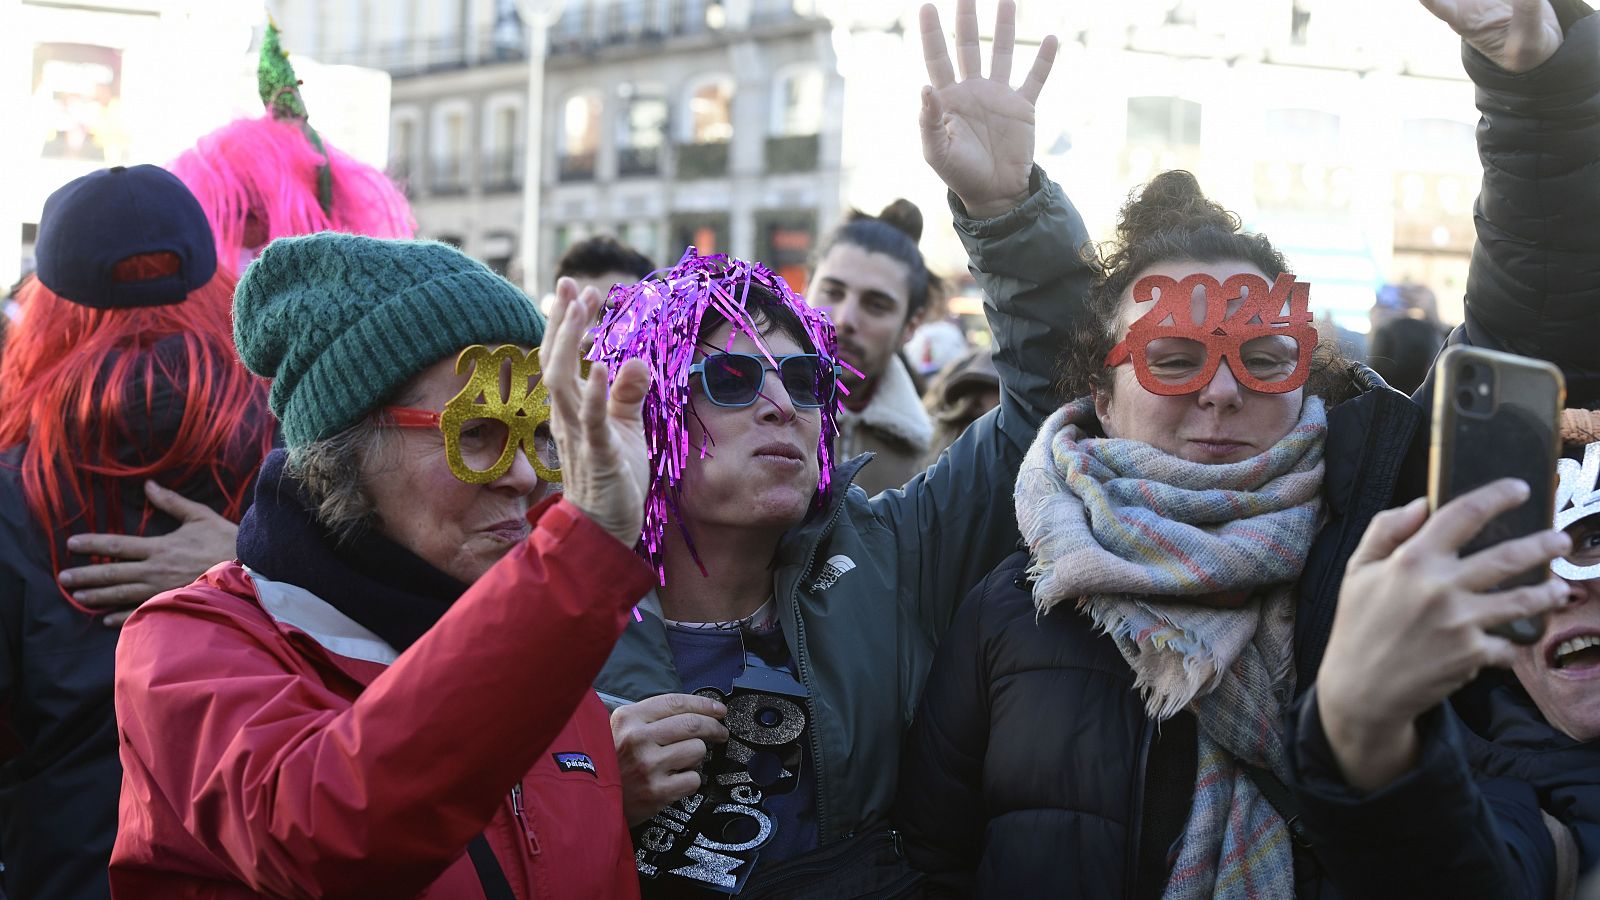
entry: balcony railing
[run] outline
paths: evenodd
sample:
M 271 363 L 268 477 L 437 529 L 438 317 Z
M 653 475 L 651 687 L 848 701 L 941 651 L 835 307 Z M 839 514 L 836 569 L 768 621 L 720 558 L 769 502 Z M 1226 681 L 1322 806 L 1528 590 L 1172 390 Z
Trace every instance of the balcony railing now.
M 814 19 L 819 17 L 818 4 L 817 0 L 751 0 L 750 11 L 750 20 L 752 25 L 769 25 L 805 19 Z
M 820 140 L 818 134 L 806 134 L 802 135 L 771 136 L 766 139 L 766 168 L 769 173 L 778 174 L 816 171 L 819 162 Z
M 676 148 L 677 176 L 680 180 L 720 177 L 728 172 L 729 143 L 725 141 L 705 143 L 679 143 Z
M 405 41 L 369 44 L 342 52 L 336 51 L 326 54 L 328 63 L 355 65 L 383 69 L 397 77 L 484 65 L 524 61 L 527 57 L 527 32 L 519 23 L 510 22 L 466 34 L 452 34 L 417 38 Z
M 594 180 L 596 173 L 596 153 L 587 153 L 562 155 L 558 160 L 558 180 L 563 183 L 589 181 Z
M 466 158 L 459 156 L 443 156 L 434 158 L 431 163 L 429 186 L 431 193 L 444 195 L 465 193 L 468 183 L 468 174 L 466 170 Z
M 486 154 L 483 161 L 482 180 L 483 191 L 491 193 L 519 191 L 523 183 L 525 160 L 525 152 L 520 146 L 492 151 Z
M 654 176 L 660 173 L 660 147 L 620 147 L 618 151 L 618 177 Z

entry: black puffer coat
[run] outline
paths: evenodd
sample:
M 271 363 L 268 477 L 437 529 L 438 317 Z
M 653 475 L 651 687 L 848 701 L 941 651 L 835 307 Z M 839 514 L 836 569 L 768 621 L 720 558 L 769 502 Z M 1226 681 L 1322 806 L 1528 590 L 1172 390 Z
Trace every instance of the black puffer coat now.
M 1146 716 L 1129 668 L 1111 638 L 1096 632 L 1090 620 L 1064 604 L 1039 619 L 1025 578 L 1028 556 L 1019 551 L 972 593 L 940 649 L 902 771 L 899 811 L 911 862 L 930 873 L 930 892 L 995 897 L 1159 898 L 1168 880 L 1167 853 L 1187 822 L 1196 769 L 1196 724 L 1188 712 L 1158 725 Z M 1521 872 L 1485 845 L 1497 834 L 1494 809 L 1473 784 L 1454 717 L 1441 708 L 1422 721 L 1423 761 L 1412 772 L 1361 802 L 1372 819 L 1404 813 L 1391 846 L 1376 854 L 1371 842 L 1352 841 L 1325 860 L 1319 846 L 1296 856 L 1297 892 L 1301 898 L 1517 897 Z M 1373 878 L 1373 871 L 1402 870 L 1414 853 L 1430 863 L 1404 880 Z M 1354 880 L 1328 878 L 1354 855 L 1353 843 L 1368 853 Z M 1531 842 L 1544 833 L 1535 809 L 1532 821 Z M 1338 793 L 1327 805 L 1337 811 Z

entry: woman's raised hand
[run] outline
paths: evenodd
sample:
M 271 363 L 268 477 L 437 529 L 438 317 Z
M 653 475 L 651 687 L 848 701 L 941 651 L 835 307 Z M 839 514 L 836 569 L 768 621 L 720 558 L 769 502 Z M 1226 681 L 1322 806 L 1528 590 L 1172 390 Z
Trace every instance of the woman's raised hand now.
M 1563 34 L 1555 12 L 1548 0 L 1421 0 L 1423 6 L 1446 23 L 1473 47 L 1501 68 L 1513 73 L 1525 72 L 1536 67 L 1554 55 L 1563 41 Z
M 580 371 L 580 347 L 602 303 L 600 293 L 591 287 L 579 294 L 572 278 L 562 278 L 558 286 L 540 352 L 542 377 L 551 397 L 551 428 L 561 463 L 564 497 L 613 536 L 630 547 L 639 540 L 650 471 L 641 412 L 650 377 L 646 364 L 638 358 L 625 362 L 608 392 L 606 366 L 596 363 L 585 378 Z
M 1058 43 L 1054 36 L 1045 37 L 1024 83 L 1014 90 L 1010 85 L 1015 38 L 1016 8 L 1013 0 L 1001 0 L 997 14 L 989 76 L 983 77 L 975 0 L 957 0 L 956 44 L 960 81 L 952 65 L 938 13 L 932 4 L 921 7 L 920 26 L 930 85 L 923 88 L 920 124 L 925 159 L 974 218 L 992 218 L 1013 209 L 1028 197 L 1034 150 L 1035 105 L 1055 59 Z
M 1503 590 L 1498 587 L 1516 574 L 1548 564 L 1571 549 L 1563 532 L 1547 531 L 1503 542 L 1461 558 L 1458 553 L 1495 517 L 1526 502 L 1530 491 L 1524 482 L 1507 479 L 1488 484 L 1451 501 L 1429 517 L 1424 499 L 1375 516 L 1348 564 L 1327 649 L 1317 680 L 1318 714 L 1341 769 L 1350 786 L 1369 792 L 1385 786 L 1414 766 L 1419 743 L 1414 721 L 1474 678 L 1484 666 L 1509 666 L 1516 651 L 1510 642 L 1489 632 L 1491 628 L 1559 606 L 1569 594 L 1565 583 L 1552 577 L 1540 584 Z

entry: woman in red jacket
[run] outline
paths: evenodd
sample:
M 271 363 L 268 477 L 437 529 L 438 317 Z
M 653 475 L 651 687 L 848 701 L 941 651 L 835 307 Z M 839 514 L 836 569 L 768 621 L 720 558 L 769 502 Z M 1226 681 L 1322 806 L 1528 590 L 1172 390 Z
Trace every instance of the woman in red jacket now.
M 241 280 L 235 300 L 235 340 L 245 365 L 272 381 L 270 401 L 288 447 L 269 456 L 239 536 L 239 560 L 215 567 L 193 584 L 153 599 L 128 619 L 118 651 L 116 693 L 125 774 L 111 880 L 114 897 L 444 897 L 633 896 L 637 888 L 607 715 L 590 687 L 633 603 L 652 586 L 651 570 L 630 550 L 641 525 L 645 456 L 639 408 L 647 375 L 637 366 L 620 371 L 607 401 L 604 375 L 584 380 L 577 374 L 578 336 L 598 309 L 598 297 L 564 285 L 538 370 L 543 321 L 519 290 L 446 245 L 323 233 L 273 242 Z M 540 500 L 564 474 L 565 497 Z

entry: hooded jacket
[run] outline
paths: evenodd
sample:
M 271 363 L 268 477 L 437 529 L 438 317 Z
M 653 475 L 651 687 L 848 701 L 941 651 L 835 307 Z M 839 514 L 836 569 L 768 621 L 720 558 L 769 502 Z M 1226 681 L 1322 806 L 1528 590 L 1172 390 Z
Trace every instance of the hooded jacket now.
M 403 654 L 305 586 L 269 579 L 235 562 L 220 564 L 192 585 L 152 599 L 128 620 L 118 652 L 117 691 L 124 772 L 121 825 L 109 872 L 114 897 L 129 898 L 364 897 L 478 898 L 637 895 L 632 852 L 622 814 L 620 781 L 607 714 L 589 686 L 632 605 L 651 587 L 651 569 L 572 505 L 554 499 L 528 513 L 534 532 L 464 592 Z

